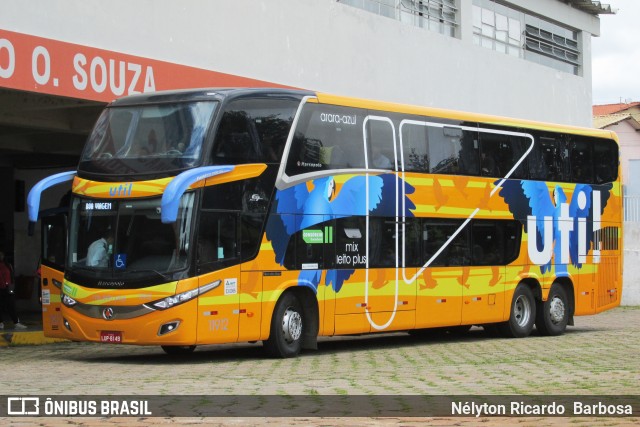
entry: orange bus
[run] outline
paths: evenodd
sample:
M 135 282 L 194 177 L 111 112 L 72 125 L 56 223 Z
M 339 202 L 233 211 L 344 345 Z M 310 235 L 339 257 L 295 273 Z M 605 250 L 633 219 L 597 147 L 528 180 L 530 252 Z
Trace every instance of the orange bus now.
M 40 182 L 29 194 L 30 220 L 37 221 L 40 193 L 52 185 L 71 182 L 72 193 L 65 233 L 68 237 L 65 266 L 43 259 L 43 274 L 58 275 L 43 306 L 57 329 L 48 333 L 74 340 L 161 346 L 168 353 L 190 352 L 198 345 L 262 340 L 268 354 L 286 358 L 316 347 L 318 336 L 432 329 L 467 331 L 474 324 L 508 337 L 527 337 L 534 328 L 542 335 L 561 335 L 578 315 L 593 314 L 619 305 L 622 285 L 621 198 L 617 137 L 612 132 L 357 99 L 299 90 L 253 89 L 203 89 L 135 95 L 117 100 L 106 107 L 89 138 L 76 171 L 56 175 Z

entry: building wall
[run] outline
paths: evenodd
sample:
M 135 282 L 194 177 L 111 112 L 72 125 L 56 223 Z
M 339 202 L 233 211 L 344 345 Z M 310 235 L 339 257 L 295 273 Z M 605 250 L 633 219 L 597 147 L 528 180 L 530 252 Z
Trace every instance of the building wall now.
M 632 127 L 628 120 L 623 120 L 617 124 L 604 128 L 616 132 L 620 143 L 620 162 L 623 184 L 629 183 L 630 174 L 629 169 L 629 160 L 640 159 L 640 132 L 636 131 L 636 129 Z
M 640 305 L 640 270 L 640 222 L 638 222 L 638 198 L 639 194 L 634 192 L 634 197 L 629 198 L 625 197 L 625 210 L 627 218 L 624 224 L 624 255 L 623 278 L 623 292 L 621 301 L 623 305 Z M 620 169 L 622 176 L 622 181 L 629 193 L 629 181 L 632 174 L 629 167 L 629 160 L 640 160 L 640 134 L 626 119 L 617 124 L 604 128 L 616 132 L 620 143 Z M 640 187 L 639 183 L 634 183 L 635 192 Z
M 286 85 L 347 95 L 584 126 L 591 125 L 591 68 L 590 35 L 599 31 L 599 19 L 579 11 L 558 0 L 513 0 L 514 4 L 530 11 L 584 31 L 581 36 L 584 55 L 581 75 L 576 76 L 521 59 L 515 58 L 474 45 L 471 24 L 472 4 L 470 0 L 459 0 L 459 38 L 448 37 L 330 0 L 244 0 L 222 1 L 196 0 L 113 0 L 108 2 L 95 0 L 4 0 L 0 6 L 0 29 L 28 34 L 278 83 Z
M 640 223 L 634 222 L 625 222 L 624 227 L 624 252 L 623 291 L 621 301 L 621 305 L 633 306 L 640 305 L 640 273 Z

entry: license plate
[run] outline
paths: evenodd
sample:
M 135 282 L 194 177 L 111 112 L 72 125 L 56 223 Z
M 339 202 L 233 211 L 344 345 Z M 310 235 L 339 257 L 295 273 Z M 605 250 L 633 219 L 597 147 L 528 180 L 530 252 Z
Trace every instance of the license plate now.
M 103 343 L 113 343 L 115 344 L 122 343 L 122 332 L 120 331 L 101 331 L 100 334 L 100 341 Z

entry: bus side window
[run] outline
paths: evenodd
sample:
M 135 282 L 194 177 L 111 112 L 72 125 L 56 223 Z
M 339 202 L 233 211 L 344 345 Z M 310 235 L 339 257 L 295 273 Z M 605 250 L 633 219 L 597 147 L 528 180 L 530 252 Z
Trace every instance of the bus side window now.
M 480 132 L 481 150 L 481 155 L 480 172 L 482 176 L 495 177 L 502 177 L 508 170 L 508 164 L 504 164 L 506 156 L 511 159 L 511 151 L 508 142 L 508 136 L 504 135 L 496 134 L 485 132 Z
M 480 171 L 480 162 L 478 134 L 476 131 L 463 130 L 463 134 L 461 142 L 461 146 L 459 154 L 459 173 L 463 175 L 477 175 Z
M 444 221 L 432 219 L 425 219 L 423 222 L 422 234 L 423 244 L 423 263 L 427 263 L 436 253 L 441 250 L 437 257 L 431 262 L 430 266 L 462 266 L 469 265 L 470 258 L 468 240 L 468 233 L 466 228 L 460 231 L 456 237 L 445 247 L 444 246 L 450 238 L 458 229 L 462 223 L 461 221 Z
M 450 128 L 433 127 L 429 126 L 427 131 L 429 143 L 428 147 L 429 153 L 429 158 L 431 162 L 431 173 L 442 174 L 454 174 L 458 172 L 458 154 L 461 149 L 462 130 L 454 127 Z
M 43 217 L 41 254 L 43 263 L 54 266 L 57 269 L 64 271 L 66 252 L 66 233 L 67 231 L 65 223 L 66 219 L 61 212 L 59 214 Z
M 520 253 L 522 230 L 522 224 L 518 221 L 513 220 L 502 222 L 504 227 L 503 234 L 505 245 L 503 262 L 505 265 L 515 261 L 519 257 Z
M 401 125 L 401 131 L 403 158 L 405 171 L 426 172 L 430 171 L 428 148 L 427 127 L 423 125 L 418 125 L 409 123 Z
M 239 251 L 236 227 L 237 219 L 238 215 L 234 213 L 207 211 L 202 210 L 198 235 L 198 244 L 197 248 L 198 266 L 201 272 L 212 271 L 223 266 L 231 265 L 239 257 Z
M 472 229 L 472 265 L 502 265 L 504 261 L 504 245 L 503 228 L 499 222 L 495 221 L 486 221 L 478 220 L 473 222 Z
M 420 267 L 424 264 L 421 259 L 421 255 L 420 251 L 421 245 L 421 228 L 420 219 L 407 217 L 408 218 L 404 218 L 404 228 L 401 225 L 400 232 L 404 234 L 404 240 L 400 243 L 404 242 L 404 264 L 401 259 L 401 265 L 407 267 Z
M 518 221 L 503 221 L 481 220 L 474 220 L 472 223 L 472 264 L 480 266 L 485 265 L 505 265 L 515 260 L 519 256 L 520 242 L 522 227 Z
M 257 254 L 260 247 L 262 235 L 262 228 L 265 216 L 264 214 L 243 214 L 240 219 L 240 244 L 242 261 L 246 261 L 254 258 Z
M 615 181 L 618 175 L 618 146 L 614 141 L 606 140 L 593 140 L 594 160 L 594 183 L 599 184 Z
M 282 157 L 282 153 L 299 103 L 297 100 L 283 99 L 270 99 L 268 100 L 261 100 L 261 103 L 257 109 L 251 112 L 252 119 L 255 125 L 258 139 L 262 147 L 260 151 L 263 157 L 261 161 L 268 163 L 279 163 Z
M 288 243 L 284 259 L 284 267 L 291 270 L 315 270 L 333 267 L 332 257 L 336 251 L 333 246 L 334 238 L 334 228 L 331 221 L 323 221 L 326 217 L 318 216 L 306 215 L 307 216 L 296 215 L 294 219 L 292 215 L 289 220 L 295 220 L 297 229 L 306 218 L 311 223 L 317 223 L 299 231 L 291 237 Z
M 336 244 L 335 248 L 336 254 L 336 268 L 341 269 L 350 269 L 365 268 L 366 264 L 366 217 L 348 217 L 336 220 Z
M 396 259 L 396 223 L 394 218 L 374 217 L 370 217 L 369 224 L 369 267 L 394 267 Z
M 527 160 L 523 159 L 517 169 L 513 170 L 514 166 L 522 159 L 522 157 L 529 147 L 531 141 L 526 138 L 505 134 L 498 134 L 480 130 L 480 145 L 481 157 L 480 174 L 484 176 L 500 178 L 504 177 L 512 171 L 511 178 L 525 178 Z
M 227 106 L 219 126 L 213 151 L 214 164 L 219 164 L 225 162 L 235 164 L 240 163 L 257 162 L 276 163 L 280 161 L 282 153 L 298 103 L 298 101 L 287 99 L 274 99 L 248 98 L 235 100 Z
M 554 181 L 560 181 L 564 175 L 561 166 L 561 148 L 559 143 L 560 142 L 553 138 L 540 137 L 539 142 L 539 149 L 541 164 L 537 166 L 531 165 L 536 168 L 535 173 L 535 179 Z
M 385 121 L 370 119 L 367 122 L 367 140 L 369 153 L 368 160 L 368 167 L 380 169 L 395 169 L 394 141 L 393 124 Z
M 236 164 L 245 161 L 255 161 L 259 159 L 259 153 L 256 152 L 257 145 L 254 139 L 256 131 L 250 127 L 250 119 L 246 112 L 241 110 L 234 110 L 225 112 L 220 123 L 213 154 L 219 160 L 215 163 L 226 162 Z
M 431 160 L 431 173 L 473 175 L 479 173 L 479 165 L 478 132 L 472 131 L 464 130 L 457 126 L 429 127 L 428 133 L 429 141 L 429 157 Z
M 546 165 L 544 161 L 543 154 L 542 146 L 541 142 L 537 140 L 534 145 L 533 149 L 529 154 L 527 158 L 528 162 L 528 175 L 530 179 L 537 180 L 542 180 L 546 179 Z
M 589 142 L 582 140 L 576 140 L 578 141 L 573 141 L 569 144 L 570 148 L 571 180 L 572 182 L 581 183 L 588 183 L 593 182 L 593 170 L 592 147 Z
M 366 110 L 330 105 L 309 103 L 304 106 L 295 130 L 295 135 L 286 162 L 286 173 L 290 176 L 330 169 L 364 168 L 364 148 L 362 128 Z
M 295 252 L 296 256 L 295 265 L 296 269 L 307 269 L 316 270 L 325 268 L 324 263 L 324 244 L 325 230 L 320 218 L 318 218 L 318 223 L 298 232 L 296 237 L 296 247 Z M 302 221 L 301 215 L 297 220 Z
M 527 178 L 528 164 L 529 160 L 526 156 L 523 160 L 522 158 L 525 154 L 531 145 L 531 139 L 525 137 L 513 136 L 510 139 L 510 143 L 512 154 L 511 162 L 508 170 L 504 172 L 507 173 L 522 159 L 522 161 L 519 165 L 513 172 L 510 178 Z
M 329 163 L 330 159 L 330 156 L 324 148 L 321 140 L 308 138 L 301 141 L 301 146 L 299 157 L 301 164 L 321 164 L 325 165 Z

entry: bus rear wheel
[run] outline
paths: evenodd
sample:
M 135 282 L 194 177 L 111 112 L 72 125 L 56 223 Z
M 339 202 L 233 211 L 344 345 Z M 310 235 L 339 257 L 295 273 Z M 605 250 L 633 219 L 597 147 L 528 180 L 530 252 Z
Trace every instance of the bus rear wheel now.
M 196 345 L 185 346 L 181 346 L 163 345 L 161 347 L 165 353 L 169 354 L 170 355 L 181 355 L 188 354 L 192 353 L 195 349 Z
M 536 317 L 536 305 L 533 293 L 529 287 L 524 284 L 520 284 L 516 289 L 513 296 L 510 313 L 510 317 L 508 321 L 498 325 L 499 331 L 504 337 L 513 338 L 523 338 L 529 336 L 533 328 Z
M 538 307 L 535 326 L 541 335 L 550 336 L 554 336 L 561 335 L 566 329 L 569 319 L 569 307 L 567 293 L 564 287 L 558 283 L 554 283 L 550 289 L 548 299 L 538 303 Z
M 288 358 L 297 356 L 300 352 L 302 347 L 302 338 L 305 325 L 302 305 L 297 297 L 291 292 L 286 292 L 281 296 L 276 305 L 272 318 L 269 338 L 264 343 L 264 347 L 267 354 L 272 357 Z

